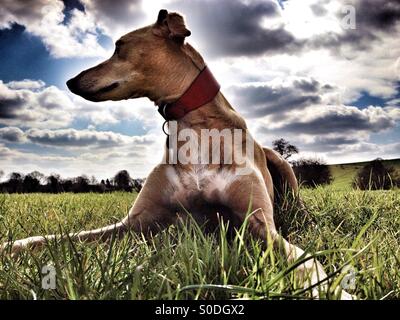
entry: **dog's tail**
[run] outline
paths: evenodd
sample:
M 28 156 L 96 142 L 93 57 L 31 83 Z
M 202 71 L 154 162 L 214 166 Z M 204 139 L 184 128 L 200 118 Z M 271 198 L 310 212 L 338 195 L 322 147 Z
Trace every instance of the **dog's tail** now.
M 272 177 L 274 188 L 274 219 L 278 229 L 280 229 L 282 234 L 285 236 L 289 233 L 294 217 L 290 216 L 289 211 L 297 211 L 293 214 L 301 213 L 302 219 L 296 218 L 297 221 L 307 222 L 311 222 L 311 217 L 299 195 L 299 189 L 297 179 L 291 165 L 279 154 L 273 150 L 268 148 L 263 148 L 266 159 L 268 169 Z
M 281 193 L 289 187 L 293 192 L 298 193 L 298 184 L 297 179 L 291 166 L 280 154 L 273 150 L 268 148 L 263 148 L 266 159 L 268 169 L 272 177 L 274 183 L 275 191 Z

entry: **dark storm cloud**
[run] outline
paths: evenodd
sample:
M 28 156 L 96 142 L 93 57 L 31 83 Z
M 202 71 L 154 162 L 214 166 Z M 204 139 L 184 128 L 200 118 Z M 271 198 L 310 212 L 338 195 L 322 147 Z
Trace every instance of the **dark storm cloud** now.
M 396 28 L 399 24 L 400 20 L 400 0 L 342 0 L 343 6 L 350 5 L 355 8 L 356 18 L 356 29 L 344 29 L 341 34 L 331 32 L 317 37 L 308 41 L 309 46 L 318 48 L 327 47 L 335 50 L 340 50 L 341 46 L 348 45 L 358 49 L 367 49 L 371 47 L 372 43 L 381 38 L 380 31 L 389 34 L 395 34 Z M 344 18 L 345 13 L 339 11 L 336 16 L 340 20 Z
M 308 151 L 323 152 L 335 151 L 336 150 L 341 146 L 354 145 L 359 143 L 363 140 L 362 138 L 358 139 L 354 137 L 332 136 L 334 137 L 319 136 L 315 138 L 313 142 L 304 146 Z
M 282 25 L 274 29 L 264 28 L 261 24 L 263 19 L 279 18 L 280 15 L 278 5 L 273 1 L 253 1 L 246 3 L 239 1 L 224 0 L 218 1 L 205 1 L 195 0 L 188 2 L 175 2 L 170 6 L 175 10 L 183 13 L 186 15 L 188 27 L 192 27 L 194 36 L 199 37 L 203 43 L 207 44 L 207 51 L 210 55 L 217 56 L 250 56 L 273 52 L 292 52 L 302 47 L 302 43 L 294 38 L 292 34 L 285 30 Z
M 311 121 L 307 122 L 294 122 L 290 124 L 285 127 L 288 131 L 296 133 L 305 133 L 312 134 L 316 133 L 321 134 L 327 134 L 332 132 L 365 130 L 377 132 L 389 126 L 392 126 L 390 119 L 386 119 L 380 123 L 372 125 L 363 119 L 357 116 L 349 116 L 337 114 L 332 114 L 327 116 L 322 119 L 315 119 Z
M 0 96 L 0 119 L 14 119 L 19 117 L 18 111 L 20 110 L 23 105 L 24 101 L 25 100 L 21 97 L 15 97 L 11 98 L 3 97 Z
M 322 114 L 307 121 L 293 121 L 279 128 L 280 131 L 289 132 L 295 134 L 321 134 L 340 133 L 361 131 L 374 132 L 379 132 L 395 126 L 395 120 L 391 118 L 390 114 L 384 112 L 384 108 L 375 108 L 369 112 L 368 109 L 358 110 L 357 108 L 341 107 L 337 108 L 333 107 L 328 109 L 329 111 Z
M 363 27 L 375 28 L 376 30 L 387 31 L 391 32 L 395 31 L 395 27 L 400 20 L 400 0 L 358 0 L 355 5 L 356 9 L 357 17 L 357 24 L 359 24 Z
M 143 21 L 144 15 L 142 7 L 142 0 L 103 0 L 99 1 L 87 0 L 81 0 L 84 5 L 87 12 L 94 15 L 98 23 L 108 29 L 112 33 L 120 27 L 132 25 L 132 30 L 136 27 Z M 154 13 L 156 19 L 157 12 Z
M 313 79 L 299 79 L 294 81 L 289 85 L 284 86 L 282 85 L 276 86 L 271 84 L 267 84 L 258 86 L 254 85 L 246 86 L 234 86 L 229 89 L 233 94 L 235 99 L 241 110 L 247 117 L 256 118 L 268 115 L 283 114 L 291 110 L 296 110 L 303 109 L 309 106 L 321 103 L 321 94 L 325 89 L 322 88 L 319 82 Z

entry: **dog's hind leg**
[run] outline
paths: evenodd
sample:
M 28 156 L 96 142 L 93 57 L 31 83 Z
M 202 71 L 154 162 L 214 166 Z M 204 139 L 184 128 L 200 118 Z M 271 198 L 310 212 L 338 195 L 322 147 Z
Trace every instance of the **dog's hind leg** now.
M 25 248 L 33 249 L 43 246 L 49 241 L 56 239 L 64 240 L 68 239 L 85 242 L 101 241 L 105 241 L 113 236 L 121 237 L 128 231 L 147 234 L 150 232 L 156 232 L 162 228 L 174 223 L 177 217 L 175 212 L 168 209 L 168 204 L 163 200 L 158 191 L 161 186 L 165 185 L 165 181 L 162 180 L 163 176 L 163 169 L 160 165 L 150 174 L 145 183 L 133 206 L 126 217 L 120 222 L 96 229 L 74 233 L 68 235 L 56 235 L 36 236 L 18 240 L 17 241 L 5 243 L 0 246 L 0 253 L 5 250 L 9 250 L 14 254 Z
M 264 184 L 251 177 L 244 177 L 230 186 L 226 193 L 228 196 L 227 201 L 230 205 L 230 210 L 244 222 L 249 208 L 249 203 L 251 203 L 250 214 L 248 218 L 248 228 L 252 235 L 266 242 L 271 241 L 278 252 L 284 253 L 289 263 L 293 263 L 297 262 L 299 258 L 306 259 L 310 259 L 298 265 L 294 271 L 299 280 L 304 283 L 304 288 L 312 287 L 312 296 L 319 299 L 319 290 L 326 291 L 327 287 L 325 283 L 317 284 L 328 277 L 321 264 L 315 259 L 298 247 L 290 243 L 277 232 L 273 217 L 273 206 Z M 341 299 L 349 299 L 353 298 L 346 292 L 341 290 Z

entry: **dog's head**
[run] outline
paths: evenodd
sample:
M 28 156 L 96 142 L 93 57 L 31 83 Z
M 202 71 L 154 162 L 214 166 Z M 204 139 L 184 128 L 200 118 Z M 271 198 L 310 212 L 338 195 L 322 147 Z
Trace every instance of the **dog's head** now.
M 142 97 L 148 97 L 154 101 L 159 100 L 163 94 L 168 95 L 174 94 L 169 87 L 177 82 L 177 70 L 183 74 L 191 73 L 187 69 L 191 63 L 187 64 L 189 58 L 183 49 L 184 41 L 191 33 L 186 27 L 182 16 L 176 13 L 169 13 L 165 10 L 160 10 L 155 24 L 131 32 L 121 37 L 115 44 L 115 51 L 109 59 L 92 68 L 84 71 L 75 77 L 67 81 L 68 88 L 74 93 L 92 101 L 119 100 Z M 163 90 L 170 90 L 164 93 Z

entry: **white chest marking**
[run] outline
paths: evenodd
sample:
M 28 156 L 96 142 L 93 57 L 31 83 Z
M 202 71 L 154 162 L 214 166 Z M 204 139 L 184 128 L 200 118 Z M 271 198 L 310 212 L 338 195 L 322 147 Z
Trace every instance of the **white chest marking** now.
M 222 197 L 231 183 L 240 178 L 240 176 L 235 175 L 234 171 L 226 169 L 220 171 L 207 169 L 207 166 L 197 166 L 192 170 L 183 172 L 179 176 L 173 167 L 168 167 L 166 171 L 167 178 L 174 191 L 174 196 L 180 198 L 185 197 L 186 193 L 201 192 L 206 196 L 210 196 L 216 190 Z

